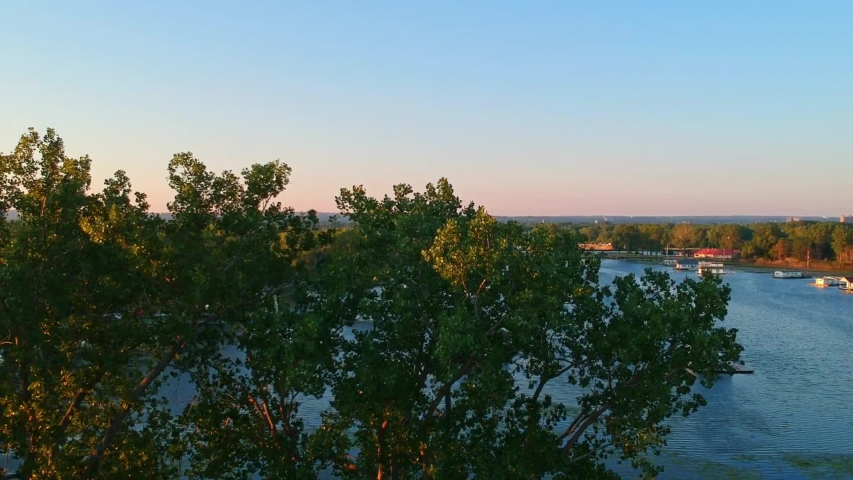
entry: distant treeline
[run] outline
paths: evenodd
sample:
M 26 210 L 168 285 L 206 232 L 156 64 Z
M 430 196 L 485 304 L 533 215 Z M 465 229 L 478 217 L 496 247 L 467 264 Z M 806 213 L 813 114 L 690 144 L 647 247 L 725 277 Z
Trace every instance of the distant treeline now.
M 527 225 L 543 223 L 548 224 L 568 225 L 568 224 L 584 226 L 599 223 L 614 224 L 670 224 L 687 223 L 699 225 L 738 224 L 768 223 L 785 222 L 790 217 L 780 216 L 752 216 L 746 215 L 722 216 L 564 216 L 504 216 L 496 215 L 496 219 L 501 222 L 514 221 Z M 323 212 L 317 212 L 317 216 L 321 223 L 336 226 L 343 226 L 349 224 L 349 220 L 345 217 L 333 213 Z M 808 217 L 798 217 L 798 220 L 822 222 L 827 221 L 827 217 L 812 216 Z
M 674 224 L 615 224 L 603 223 L 588 225 L 564 225 L 580 233 L 582 240 L 592 243 L 612 243 L 615 249 L 630 251 L 664 251 L 668 248 L 718 248 L 739 251 L 742 259 L 793 260 L 803 261 L 809 256 L 813 260 L 833 260 L 845 265 L 853 263 L 853 229 L 851 224 L 835 222 L 799 221 L 798 222 L 702 225 L 682 223 Z

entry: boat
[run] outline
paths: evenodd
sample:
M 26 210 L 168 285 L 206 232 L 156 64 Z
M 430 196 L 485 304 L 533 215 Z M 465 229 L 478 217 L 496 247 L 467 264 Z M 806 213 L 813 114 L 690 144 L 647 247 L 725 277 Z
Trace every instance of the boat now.
M 736 272 L 729 269 L 726 269 L 723 263 L 715 262 L 700 262 L 697 268 L 697 274 L 701 276 L 705 274 L 715 274 L 715 275 L 732 274 Z
M 811 277 L 808 274 L 801 271 L 775 271 L 772 278 L 783 279 L 798 279 L 807 278 Z
M 814 282 L 809 285 L 820 288 L 831 287 L 836 287 L 840 286 L 840 278 L 836 277 L 828 276 L 823 277 L 815 278 L 815 282 Z
M 696 270 L 698 266 L 698 262 L 694 260 L 676 260 L 675 265 L 675 270 Z
M 664 260 L 663 261 L 663 265 L 666 266 L 670 266 L 675 267 L 677 262 L 676 260 L 672 259 L 666 259 Z

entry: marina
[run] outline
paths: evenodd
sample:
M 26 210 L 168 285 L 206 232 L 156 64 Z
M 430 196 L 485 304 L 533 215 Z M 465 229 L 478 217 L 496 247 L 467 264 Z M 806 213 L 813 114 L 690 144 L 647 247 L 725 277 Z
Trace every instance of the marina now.
M 700 277 L 711 274 L 714 275 L 730 275 L 738 272 L 734 269 L 726 268 L 725 264 L 721 262 L 684 259 L 667 259 L 662 262 L 663 267 L 671 268 L 676 271 L 687 272 L 695 272 Z M 818 288 L 830 288 L 834 287 L 848 293 L 853 293 L 853 276 L 824 275 L 815 278 L 813 282 L 808 285 Z M 792 270 L 775 270 L 772 275 L 772 279 L 808 279 L 813 277 L 808 271 Z

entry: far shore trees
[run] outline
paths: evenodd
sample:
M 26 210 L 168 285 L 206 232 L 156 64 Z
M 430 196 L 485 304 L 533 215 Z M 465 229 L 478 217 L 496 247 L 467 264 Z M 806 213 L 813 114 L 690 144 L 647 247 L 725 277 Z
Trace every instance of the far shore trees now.
M 598 243 L 613 242 L 616 248 L 658 252 L 664 252 L 669 245 L 680 250 L 708 248 L 722 249 L 728 253 L 738 251 L 740 259 L 747 260 L 804 263 L 808 258 L 813 262 L 821 262 L 824 267 L 836 267 L 847 269 L 853 262 L 853 228 L 851 224 L 828 221 L 799 221 L 795 222 L 703 225 L 683 223 L 675 224 L 569 224 L 560 226 L 580 233 L 581 242 Z
M 677 224 L 673 229 L 672 238 L 676 246 L 682 251 L 689 247 L 696 246 L 699 238 L 695 227 L 690 224 Z

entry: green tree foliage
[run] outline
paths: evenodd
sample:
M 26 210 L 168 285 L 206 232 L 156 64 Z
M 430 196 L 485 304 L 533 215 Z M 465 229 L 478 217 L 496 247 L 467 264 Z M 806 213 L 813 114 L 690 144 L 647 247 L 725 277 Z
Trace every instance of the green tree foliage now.
M 752 236 L 750 230 L 743 226 L 735 224 L 722 224 L 709 227 L 706 236 L 708 241 L 708 245 L 718 247 L 728 251 L 732 251 L 743 246 L 744 242 Z
M 752 227 L 752 240 L 745 244 L 742 252 L 744 257 L 749 258 L 763 257 L 771 259 L 773 250 L 779 241 L 785 236 L 778 224 L 772 223 L 765 223 L 763 224 L 758 224 Z
M 695 227 L 690 224 L 682 224 L 684 223 L 675 225 L 672 231 L 672 238 L 675 245 L 682 250 L 689 247 L 698 246 L 700 236 Z
M 627 251 L 632 251 L 641 246 L 640 233 L 635 225 L 631 224 L 619 224 L 614 227 L 613 234 L 613 240 L 616 244 L 615 246 L 620 249 Z
M 176 154 L 168 165 L 168 183 L 175 193 L 168 221 L 149 213 L 145 195 L 133 192 L 128 176 L 119 170 L 98 192 L 91 191 L 90 159 L 67 157 L 62 140 L 50 129 L 43 137 L 31 129 L 10 154 L 0 155 L 0 336 L 0 449 L 16 459 L 5 479 L 122 478 L 314 478 L 324 469 L 346 478 L 598 478 L 612 476 L 602 461 L 610 455 L 626 460 L 650 475 L 657 471 L 647 455 L 665 445 L 667 417 L 693 412 L 706 402 L 690 388 L 700 379 L 707 386 L 740 355 L 735 330 L 720 327 L 731 292 L 716 277 L 675 283 L 662 272 L 619 278 L 610 286 L 599 285 L 598 259 L 577 249 L 580 238 L 572 229 L 498 222 L 475 204 L 463 205 L 445 179 L 421 192 L 400 184 L 391 196 L 377 200 L 358 187 L 342 191 L 337 205 L 353 226 L 348 230 L 319 232 L 314 212 L 301 216 L 275 200 L 288 184 L 290 168 L 279 161 L 216 174 L 190 153 Z M 589 234 L 622 239 L 626 248 L 658 247 L 671 236 L 667 228 L 614 228 L 604 225 Z M 318 419 L 302 414 L 306 401 L 319 405 L 327 392 L 335 397 Z M 578 393 L 577 403 L 552 398 L 550 386 L 563 383 Z M 178 382 L 192 385 L 184 399 L 170 397 Z M 11 208 L 20 216 L 13 224 L 4 219 Z
M 339 459 L 355 448 L 361 452 L 355 460 L 335 464 L 340 476 L 356 478 L 467 478 L 470 473 L 482 478 L 539 478 L 549 473 L 561 478 L 589 478 L 603 473 L 600 460 L 614 454 L 654 473 L 643 454 L 662 445 L 668 429 L 661 423 L 672 414 L 689 414 L 705 402 L 690 390 L 698 372 L 710 373 L 702 382 L 712 384 L 715 372 L 740 357 L 734 330 L 724 330 L 715 323 L 725 315 L 729 290 L 715 279 L 674 283 L 664 274 L 648 272 L 643 278 L 625 277 L 609 289 L 598 286 L 598 260 L 577 250 L 578 238 L 566 230 L 540 225 L 527 232 L 518 223 L 500 223 L 472 205 L 463 205 L 444 179 L 417 194 L 407 185 L 396 186 L 393 197 L 371 198 L 361 187 L 343 191 L 337 202 L 353 222 L 358 242 L 338 261 L 327 293 L 326 313 L 351 325 L 360 320 L 370 324 L 343 343 L 332 384 L 336 407 L 324 416 L 323 435 Z M 547 386 L 556 382 L 574 384 L 580 395 L 579 411 L 550 397 Z
M 662 251 L 670 246 L 672 240 L 671 229 L 671 225 L 661 224 L 644 224 L 638 226 L 638 242 L 642 250 L 651 252 L 658 251 Z
M 144 194 L 133 194 L 126 174 L 118 171 L 99 194 L 89 192 L 91 160 L 67 158 L 62 140 L 50 129 L 43 138 L 30 129 L 12 153 L 0 156 L 0 209 L 16 209 L 20 219 L 14 229 L 5 229 L 7 240 L 0 251 L 0 332 L 4 333 L 0 371 L 0 438 L 4 450 L 17 456 L 16 478 L 85 478 L 104 477 L 164 478 L 177 476 L 176 458 L 186 449 L 174 448 L 174 419 L 159 391 L 168 371 L 182 355 L 197 362 L 231 338 L 225 332 L 249 328 L 275 295 L 293 283 L 298 269 L 294 264 L 300 252 L 313 246 L 315 217 L 299 217 L 273 200 L 286 186 L 290 168 L 278 162 L 250 167 L 239 177 L 229 172 L 215 176 L 189 153 L 176 155 L 169 165 L 169 183 L 177 192 L 169 208 L 174 221 L 166 222 L 148 213 Z
M 837 260 L 845 264 L 853 263 L 853 229 L 849 228 L 844 225 L 838 225 L 833 229 L 832 238 L 832 247 Z

